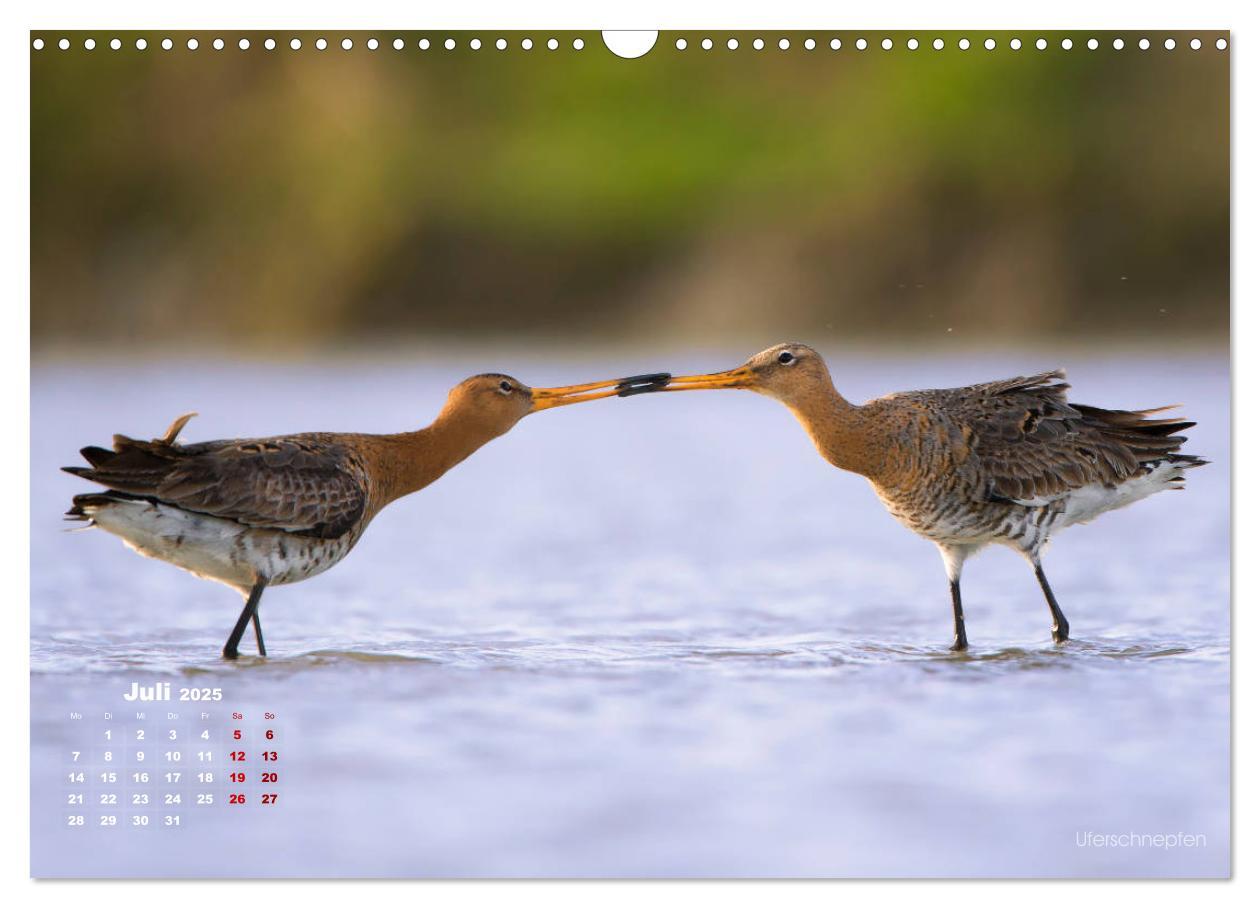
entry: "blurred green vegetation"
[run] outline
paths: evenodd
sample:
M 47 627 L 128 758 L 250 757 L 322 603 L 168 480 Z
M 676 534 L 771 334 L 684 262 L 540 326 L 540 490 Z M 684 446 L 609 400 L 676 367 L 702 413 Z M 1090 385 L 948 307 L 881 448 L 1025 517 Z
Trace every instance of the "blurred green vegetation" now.
M 146 33 L 149 49 L 106 47 L 114 33 L 95 33 L 97 50 L 58 51 L 54 33 L 32 58 L 32 333 L 35 346 L 64 342 L 291 347 L 384 339 L 464 337 L 751 338 L 996 339 L 1133 337 L 1224 338 L 1229 322 L 1229 53 L 1185 47 L 1138 50 L 1132 34 L 1124 51 L 1083 46 L 1036 50 L 1028 33 L 1020 51 L 982 49 L 983 34 L 971 34 L 971 50 L 905 49 L 856 51 L 856 33 L 818 33 L 819 48 L 752 48 L 749 33 L 736 51 L 700 48 L 700 34 L 662 35 L 647 57 L 626 62 L 606 51 L 597 33 L 581 33 L 586 49 L 546 50 L 547 33 L 499 52 L 486 32 L 482 49 L 442 49 L 446 34 L 428 33 L 433 49 L 390 47 L 395 33 L 380 32 L 381 49 L 368 51 L 364 32 L 343 52 L 338 31 L 323 52 L 302 32 L 303 50 L 262 49 L 263 33 L 197 33 L 201 48 L 160 50 L 161 33 Z

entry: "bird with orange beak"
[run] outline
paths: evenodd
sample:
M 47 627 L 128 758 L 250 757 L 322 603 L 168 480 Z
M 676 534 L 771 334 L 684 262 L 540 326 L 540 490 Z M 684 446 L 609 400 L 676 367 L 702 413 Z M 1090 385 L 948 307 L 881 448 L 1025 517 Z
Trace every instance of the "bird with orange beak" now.
M 889 512 L 906 527 L 936 544 L 944 560 L 953 605 L 954 651 L 968 648 L 959 580 L 967 557 L 995 542 L 1015 549 L 1030 562 L 1051 612 L 1053 641 L 1068 641 L 1069 627 L 1043 570 L 1040 556 L 1054 533 L 1164 490 L 1182 488 L 1184 471 L 1207 462 L 1179 452 L 1185 437 L 1175 434 L 1194 425 L 1191 421 L 1153 417 L 1169 407 L 1136 411 L 1105 409 L 1068 402 L 1065 374 L 1059 370 L 958 388 L 894 393 L 859 405 L 848 402 L 835 388 L 823 357 L 805 344 L 783 343 L 762 351 L 737 368 L 713 374 L 681 376 L 627 388 L 624 393 L 744 388 L 777 399 L 792 411 L 828 463 L 867 478 Z
M 506 432 L 529 413 L 636 392 L 669 379 L 667 375 L 650 375 L 552 388 L 531 388 L 507 375 L 485 374 L 470 377 L 453 388 L 433 424 L 415 431 L 386 435 L 324 432 L 182 444 L 176 438 L 193 414 L 178 417 L 162 437 L 146 442 L 115 434 L 112 449 L 92 446 L 80 450 L 89 466 L 64 467 L 64 471 L 104 486 L 108 491 L 76 495 L 67 516 L 118 536 L 135 551 L 239 590 L 246 603 L 222 651 L 225 658 L 235 660 L 243 631 L 252 621 L 260 656 L 266 654 L 257 608 L 266 586 L 295 583 L 327 570 L 347 556 L 374 517 L 388 504 L 428 486 L 483 445 Z

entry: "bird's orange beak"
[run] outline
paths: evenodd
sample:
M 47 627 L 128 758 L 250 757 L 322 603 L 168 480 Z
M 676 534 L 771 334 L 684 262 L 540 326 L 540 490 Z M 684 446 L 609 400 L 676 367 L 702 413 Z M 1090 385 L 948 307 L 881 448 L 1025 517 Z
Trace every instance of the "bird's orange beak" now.
M 590 383 L 551 388 L 539 388 L 531 389 L 532 412 L 614 396 L 627 396 L 647 390 L 654 390 L 663 387 L 670 377 L 668 373 L 655 373 Z
M 644 391 L 677 391 L 719 389 L 736 389 L 752 387 L 755 377 L 753 371 L 746 365 L 734 369 L 716 373 L 674 377 L 659 387 L 647 387 Z

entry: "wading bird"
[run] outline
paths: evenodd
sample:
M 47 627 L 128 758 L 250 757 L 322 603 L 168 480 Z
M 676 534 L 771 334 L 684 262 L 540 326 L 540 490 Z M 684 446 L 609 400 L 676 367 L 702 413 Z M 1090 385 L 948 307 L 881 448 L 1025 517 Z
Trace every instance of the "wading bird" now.
M 258 612 L 260 597 L 267 586 L 298 582 L 329 569 L 348 554 L 375 515 L 391 502 L 428 486 L 483 445 L 511 429 L 523 416 L 545 409 L 630 393 L 668 380 L 665 374 L 535 390 L 506 375 L 483 373 L 455 386 L 433 424 L 417 431 L 389 435 L 318 433 L 180 444 L 176 437 L 194 413 L 177 418 L 162 437 L 146 442 L 115 434 L 113 450 L 89 446 L 80 451 L 91 467 L 64 467 L 64 471 L 106 486 L 107 492 L 76 495 L 67 516 L 116 535 L 140 554 L 169 562 L 200 577 L 223 582 L 243 593 L 246 603 L 223 649 L 224 658 L 235 659 L 244 630 L 252 621 L 260 655 L 266 655 Z
M 1187 421 L 1149 418 L 1171 407 L 1139 411 L 1107 410 L 1068 402 L 1064 372 L 1055 371 L 953 389 L 900 392 L 855 406 L 837 392 L 822 357 L 808 346 L 788 342 L 758 353 L 737 369 L 713 374 L 682 376 L 629 389 L 626 393 L 734 388 L 752 390 L 779 400 L 794 413 L 822 456 L 833 465 L 866 477 L 890 513 L 906 527 L 935 543 L 943 556 L 953 605 L 955 651 L 968 647 L 959 582 L 964 561 L 986 544 L 1000 543 L 1018 550 L 1030 563 L 1050 608 L 1054 642 L 1067 641 L 1069 628 L 1042 568 L 1041 553 L 1054 533 L 1166 489 L 1180 489 L 1185 470 L 1207 462 L 1178 452 L 1185 438 L 1175 434 L 1196 424 Z

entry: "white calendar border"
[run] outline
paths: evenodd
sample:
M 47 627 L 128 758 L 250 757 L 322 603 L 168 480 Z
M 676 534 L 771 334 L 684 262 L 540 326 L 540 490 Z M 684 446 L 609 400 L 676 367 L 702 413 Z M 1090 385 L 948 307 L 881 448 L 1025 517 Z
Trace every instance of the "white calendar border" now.
M 1233 28 L 1234 102 L 1234 159 L 1256 158 L 1258 76 L 1256 15 L 1245 4 L 1202 0 L 1193 4 L 1105 3 L 1094 0 L 1056 0 L 1039 8 L 989 0 L 943 4 L 918 0 L 856 8 L 853 4 L 776 0 L 761 7 L 677 0 L 648 0 L 601 7 L 569 0 L 536 0 L 527 5 L 498 0 L 440 8 L 399 2 L 309 3 L 294 13 L 286 5 L 255 0 L 218 0 L 212 5 L 175 6 L 150 0 L 129 3 L 65 2 L 16 13 L 5 10 L 1 87 L 13 137 L 4 143 L 4 273 L 12 277 L 2 336 L 4 426 L 29 426 L 29 242 L 29 147 L 19 123 L 29 120 L 28 29 L 89 26 L 197 28 L 318 27 L 546 28 L 615 26 L 625 28 L 778 28 L 831 26 L 837 28 Z M 668 902 L 718 897 L 734 907 L 788 897 L 799 903 L 833 906 L 838 898 L 881 898 L 896 902 L 962 898 L 977 904 L 1045 904 L 1065 897 L 1138 898 L 1149 905 L 1180 903 L 1187 898 L 1254 902 L 1258 871 L 1236 864 L 1237 882 L 1227 885 L 1137 883 L 1141 892 L 1122 891 L 1113 883 L 1073 883 L 1071 892 L 1019 884 L 920 884 L 831 883 L 709 883 L 701 894 L 693 883 L 648 884 L 651 889 L 590 884 L 428 884 L 419 892 L 406 883 L 344 884 L 298 883 L 301 898 L 316 906 L 362 895 L 392 904 L 438 897 L 443 905 L 536 900 L 549 906 L 584 905 L 596 899 L 614 906 L 637 904 L 645 897 Z M 10 904 L 91 906 L 146 903 L 221 906 L 223 899 L 283 897 L 271 882 L 190 886 L 176 882 L 89 884 L 32 883 L 29 879 L 29 614 L 29 496 L 23 479 L 29 475 L 28 439 L 1 448 L 9 511 L 21 510 L 4 530 L 3 568 L 17 616 L 10 614 L 2 693 L 5 715 L 23 717 L 0 753 L 6 827 L 3 883 Z M 1257 395 L 1260 355 L 1255 314 L 1256 257 L 1235 257 L 1235 299 L 1250 301 L 1234 308 L 1235 384 L 1235 412 L 1247 416 Z M 1234 172 L 1235 249 L 1257 247 L 1260 198 L 1251 168 Z M 1254 852 L 1255 783 L 1244 773 L 1236 773 L 1234 854 Z M 1235 552 L 1257 552 L 1256 519 L 1245 516 L 1260 509 L 1256 481 L 1238 473 Z M 1239 696 L 1250 712 L 1235 708 L 1235 766 L 1257 765 L 1255 696 Z M 1236 560 L 1236 600 L 1254 604 L 1260 591 L 1254 559 Z M 1235 650 L 1250 655 L 1256 646 L 1255 620 L 1240 608 L 1235 611 Z M 1260 450 L 1255 421 L 1235 418 L 1235 452 Z M 1235 660 L 1237 691 L 1255 695 L 1257 670 L 1249 658 Z

